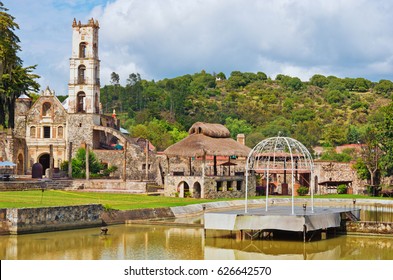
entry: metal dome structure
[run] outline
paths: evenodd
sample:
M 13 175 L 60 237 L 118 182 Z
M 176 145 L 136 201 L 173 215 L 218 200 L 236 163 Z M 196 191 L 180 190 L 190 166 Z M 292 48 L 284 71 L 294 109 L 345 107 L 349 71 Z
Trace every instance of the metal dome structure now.
M 292 214 L 294 214 L 294 188 L 296 176 L 301 172 L 307 172 L 311 173 L 310 179 L 312 180 L 313 176 L 312 177 L 314 166 L 312 156 L 306 147 L 298 141 L 292 138 L 278 136 L 263 140 L 252 149 L 248 156 L 246 164 L 246 178 L 245 211 L 247 214 L 248 200 L 247 202 L 248 190 L 248 178 L 250 171 L 252 171 L 264 174 L 266 181 L 266 211 L 268 211 L 269 199 L 269 178 L 270 174 L 284 172 L 284 177 L 288 174 L 290 177 L 290 186 L 292 198 Z M 311 198 L 312 213 L 314 209 L 313 202 L 313 188 L 310 182 Z

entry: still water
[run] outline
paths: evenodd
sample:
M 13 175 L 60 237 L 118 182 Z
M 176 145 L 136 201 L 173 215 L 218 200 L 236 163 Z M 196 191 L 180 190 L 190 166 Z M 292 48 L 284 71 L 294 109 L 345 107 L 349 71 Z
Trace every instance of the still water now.
M 163 259 L 168 260 L 212 260 L 240 260 L 244 259 L 293 260 L 303 259 L 324 260 L 340 260 L 344 259 L 355 260 L 393 260 L 393 237 L 357 236 L 339 236 L 325 240 L 306 243 L 300 241 L 252 240 L 237 241 L 233 239 L 221 238 L 205 238 L 203 229 L 199 228 L 179 227 L 155 225 L 118 225 L 109 227 L 108 235 L 100 235 L 100 228 L 11 236 L 0 236 L 0 260 L 14 260 L 19 259 L 28 260 L 32 259 L 45 260 L 142 260 L 146 259 L 151 260 Z

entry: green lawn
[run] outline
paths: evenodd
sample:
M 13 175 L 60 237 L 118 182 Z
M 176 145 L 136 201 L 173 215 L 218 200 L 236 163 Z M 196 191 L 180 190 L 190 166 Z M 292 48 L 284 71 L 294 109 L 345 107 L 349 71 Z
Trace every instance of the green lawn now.
M 43 192 L 39 190 L 37 191 L 18 191 L 0 192 L 0 208 L 23 208 L 36 207 L 59 206 L 74 205 L 93 204 L 95 203 L 102 204 L 106 207 L 122 210 L 144 208 L 153 208 L 179 206 L 194 204 L 212 201 L 216 201 L 218 200 L 213 200 L 186 198 L 180 198 L 157 196 L 149 196 L 141 194 L 125 194 L 111 193 L 89 192 L 66 191 L 56 190 L 48 190 Z
M 126 194 L 112 193 L 90 192 L 67 191 L 55 190 L 47 190 L 43 192 L 39 190 L 33 191 L 12 191 L 0 192 L 0 208 L 20 208 L 37 207 L 60 206 L 72 205 L 95 204 L 101 204 L 109 208 L 124 210 L 144 208 L 154 208 L 178 206 L 201 203 L 205 202 L 218 201 L 218 199 L 206 199 L 180 198 L 157 196 L 149 196 L 141 194 Z M 343 195 L 334 194 L 330 195 L 316 196 L 314 198 L 320 198 L 359 199 L 371 198 L 376 199 L 393 199 L 389 198 L 371 197 L 359 195 Z M 268 196 L 271 198 L 288 198 L 291 196 Z M 309 199 L 311 196 L 303 196 L 301 197 L 296 197 L 296 199 Z M 255 198 L 265 198 L 260 196 Z M 219 199 L 220 200 L 230 200 L 228 199 Z

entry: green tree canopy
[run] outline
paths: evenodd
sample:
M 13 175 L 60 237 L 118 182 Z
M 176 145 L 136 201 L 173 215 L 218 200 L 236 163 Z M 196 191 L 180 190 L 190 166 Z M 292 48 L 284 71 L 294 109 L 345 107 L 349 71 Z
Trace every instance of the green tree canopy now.
M 23 67 L 22 62 L 17 53 L 21 50 L 19 43 L 21 42 L 14 32 L 15 30 L 20 29 L 14 17 L 7 13 L 8 9 L 0 1 L 0 126 L 14 128 L 14 107 L 16 99 L 23 93 L 27 94 L 31 91 L 38 91 L 39 87 L 38 83 L 34 80 L 40 76 L 32 73 L 36 66 Z

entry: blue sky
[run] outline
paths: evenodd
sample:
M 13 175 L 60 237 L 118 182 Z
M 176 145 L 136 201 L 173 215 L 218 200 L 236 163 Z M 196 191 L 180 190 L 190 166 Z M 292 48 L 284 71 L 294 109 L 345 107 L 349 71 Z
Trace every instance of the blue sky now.
M 139 72 L 144 79 L 157 80 L 195 73 L 204 70 L 210 73 L 224 72 L 227 76 L 234 70 L 253 72 L 261 71 L 273 78 L 278 74 L 285 74 L 307 80 L 314 74 L 333 75 L 340 77 L 362 77 L 375 81 L 382 79 L 393 79 L 393 1 L 389 0 L 246 0 L 113 0 L 109 1 L 101 0 L 2 0 L 21 28 L 17 32 L 23 49 L 20 54 L 26 66 L 37 64 L 37 73 L 42 76 L 39 81 L 42 87 L 50 86 L 60 95 L 66 95 L 69 76 L 69 59 L 71 52 L 71 25 L 74 17 L 84 22 L 93 17 L 101 23 L 99 53 L 101 61 L 101 79 L 104 84 L 109 82 L 111 71 L 120 74 L 120 83 L 125 84 L 129 74 Z

